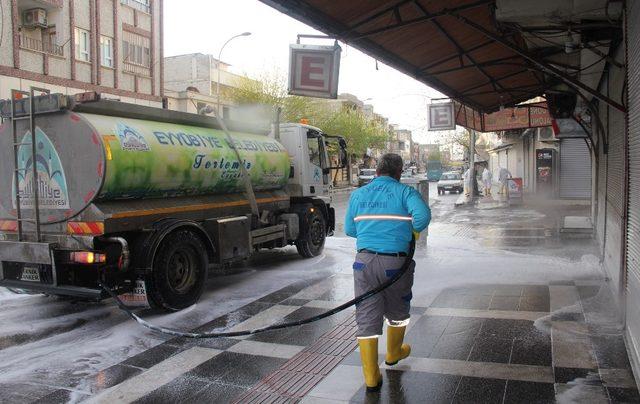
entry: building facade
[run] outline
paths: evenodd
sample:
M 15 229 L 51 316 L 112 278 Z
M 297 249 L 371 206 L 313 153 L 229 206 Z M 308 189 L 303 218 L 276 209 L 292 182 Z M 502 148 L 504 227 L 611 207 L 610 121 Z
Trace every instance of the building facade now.
M 3 7 L 0 41 L 0 98 L 9 98 L 11 89 L 29 90 L 30 86 L 44 87 L 54 92 L 69 94 L 96 90 L 107 97 L 144 105 L 161 106 L 163 66 L 162 62 L 163 36 L 162 0 L 3 0 Z
M 197 112 L 192 99 L 199 99 L 195 102 L 204 103 L 213 108 L 217 106 L 221 116 L 231 118 L 235 103 L 226 96 L 230 88 L 238 87 L 242 80 L 247 80 L 247 78 L 229 71 L 230 65 L 217 59 L 211 55 L 198 53 L 167 57 L 164 59 L 165 77 L 164 86 L 170 109 L 176 109 L 186 112 Z
M 516 131 L 501 132 L 499 144 L 489 149 L 489 161 L 488 165 L 497 179 L 497 174 L 500 168 L 506 168 L 515 177 L 522 178 L 524 192 L 550 198 L 562 199 L 583 200 L 586 204 L 590 203 L 592 196 L 592 164 L 591 153 L 586 140 L 586 133 L 577 133 L 566 130 L 555 135 L 550 127 L 542 127 Z
M 412 131 L 405 129 L 401 129 L 396 126 L 394 126 L 392 138 L 389 145 L 389 151 L 400 155 L 407 166 L 412 160 L 412 152 L 413 148 Z

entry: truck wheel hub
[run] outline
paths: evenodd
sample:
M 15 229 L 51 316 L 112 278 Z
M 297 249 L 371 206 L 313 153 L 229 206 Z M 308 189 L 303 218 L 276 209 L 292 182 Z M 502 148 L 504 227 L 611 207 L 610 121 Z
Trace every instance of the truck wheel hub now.
M 170 286 L 177 292 L 182 293 L 187 292 L 194 282 L 195 268 L 195 264 L 190 254 L 183 250 L 179 250 L 172 255 L 169 261 L 169 270 L 168 277 Z
M 322 243 L 323 235 L 323 231 L 321 222 L 318 218 L 314 218 L 313 222 L 312 222 L 310 230 L 311 240 L 313 244 L 317 246 L 321 244 Z

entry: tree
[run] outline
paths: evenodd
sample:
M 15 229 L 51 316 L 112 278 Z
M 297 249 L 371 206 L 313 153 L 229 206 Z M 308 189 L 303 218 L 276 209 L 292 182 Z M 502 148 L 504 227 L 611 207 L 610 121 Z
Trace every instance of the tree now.
M 333 108 L 325 100 L 316 98 L 288 95 L 286 88 L 286 81 L 281 74 L 277 72 L 270 74 L 265 74 L 258 80 L 253 80 L 245 77 L 241 79 L 232 87 L 225 91 L 225 97 L 230 99 L 240 106 L 262 106 L 262 119 L 273 117 L 276 106 L 282 109 L 281 122 L 298 122 L 303 118 L 307 119 L 311 125 L 318 127 L 328 134 L 344 136 L 347 141 L 350 153 L 361 155 L 366 152 L 368 148 L 383 148 L 389 139 L 389 135 L 386 129 L 377 122 L 366 118 L 361 111 L 343 108 Z
M 439 149 L 435 149 L 437 150 L 433 150 L 428 154 L 427 159 L 429 161 L 442 161 L 442 154 Z
M 469 146 L 470 132 L 466 129 L 461 130 L 463 131 L 457 131 L 459 130 L 454 131 L 450 137 L 450 142 L 454 144 L 457 144 L 463 147 L 468 154 Z
M 362 156 L 368 149 L 383 148 L 389 139 L 389 134 L 380 124 L 372 120 L 367 120 L 365 116 L 360 111 L 348 109 L 341 109 L 336 111 L 326 106 L 316 105 L 316 109 L 309 119 L 311 124 L 322 129 L 325 133 L 342 136 L 347 140 L 350 153 Z
M 264 74 L 259 80 L 255 80 L 244 77 L 241 78 L 234 83 L 234 87 L 230 87 L 225 90 L 225 97 L 233 101 L 238 105 L 243 106 L 258 106 L 264 109 L 263 113 L 268 114 L 268 118 L 272 118 L 276 108 L 281 107 L 281 120 L 284 122 L 297 122 L 312 110 L 313 98 L 297 96 L 291 96 L 287 94 L 286 83 L 282 76 L 277 72 L 270 74 Z

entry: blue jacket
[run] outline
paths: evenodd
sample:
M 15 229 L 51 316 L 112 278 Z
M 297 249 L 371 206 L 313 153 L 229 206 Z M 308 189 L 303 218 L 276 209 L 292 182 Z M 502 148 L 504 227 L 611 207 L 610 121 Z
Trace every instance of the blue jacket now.
M 375 178 L 372 182 L 352 192 L 347 210 L 345 221 L 345 233 L 349 236 L 357 238 L 357 250 L 365 249 L 378 252 L 408 252 L 413 230 L 421 232 L 428 226 L 431 218 L 431 211 L 418 192 L 413 188 L 402 184 L 390 176 L 381 176 Z

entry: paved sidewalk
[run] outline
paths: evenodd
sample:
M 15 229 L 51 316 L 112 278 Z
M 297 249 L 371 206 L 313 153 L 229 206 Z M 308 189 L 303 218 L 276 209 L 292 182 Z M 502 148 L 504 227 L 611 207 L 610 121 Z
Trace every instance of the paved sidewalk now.
M 610 310 L 611 298 L 606 280 L 601 271 L 594 240 L 565 240 L 560 238 L 558 224 L 564 215 L 585 213 L 575 207 L 559 207 L 549 213 L 518 207 L 486 209 L 476 206 L 437 212 L 430 230 L 429 246 L 418 254 L 411 324 L 406 338 L 412 346 L 411 356 L 393 368 L 384 365 L 385 340 L 380 341 L 380 362 L 385 382 L 380 393 L 365 393 L 358 352 L 351 354 L 305 397 L 303 403 L 377 402 L 394 403 L 455 402 L 507 403 L 520 402 L 554 402 L 581 403 L 640 402 L 620 328 Z
M 354 352 L 306 397 L 303 403 L 370 402 L 411 403 L 432 402 L 472 402 L 493 403 L 536 402 L 635 402 L 640 401 L 621 336 L 600 334 L 596 325 L 584 319 L 591 313 L 584 311 L 583 306 L 599 289 L 598 284 L 563 282 L 549 285 L 470 285 L 466 287 L 448 289 L 440 293 L 429 308 L 414 308 L 413 323 L 406 340 L 412 345 L 412 356 L 394 367 L 385 366 L 383 361 L 384 343 L 380 344 L 380 360 L 385 382 L 380 393 L 366 393 L 363 385 L 358 353 Z M 575 303 L 575 310 L 557 313 L 552 312 L 565 303 Z

